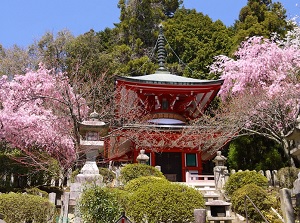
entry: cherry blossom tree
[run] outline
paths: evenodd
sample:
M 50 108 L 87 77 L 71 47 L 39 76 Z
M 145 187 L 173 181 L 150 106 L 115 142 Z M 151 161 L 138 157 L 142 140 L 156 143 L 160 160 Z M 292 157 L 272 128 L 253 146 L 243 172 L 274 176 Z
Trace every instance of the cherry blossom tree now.
M 37 71 L 29 71 L 24 75 L 15 75 L 13 79 L 3 76 L 0 79 L 0 136 L 1 142 L 5 142 L 12 148 L 16 148 L 27 156 L 21 162 L 26 162 L 36 166 L 42 168 L 49 162 L 49 158 L 53 158 L 58 161 L 61 167 L 66 168 L 73 164 L 77 157 L 77 149 L 79 142 L 78 128 L 77 124 L 82 118 L 86 116 L 88 109 L 86 102 L 78 93 L 77 95 L 69 82 L 69 80 L 63 73 L 47 70 L 42 64 Z
M 285 136 L 292 128 L 299 110 L 300 88 L 299 82 L 300 60 L 300 51 L 298 45 L 292 43 L 291 36 L 281 43 L 259 37 L 253 37 L 242 43 L 240 47 L 235 54 L 235 59 L 224 56 L 218 56 L 211 67 L 211 72 L 217 74 L 221 74 L 221 78 L 225 80 L 221 89 L 220 94 L 223 103 L 229 107 L 235 104 L 237 109 L 233 111 L 236 116 L 242 123 L 240 131 L 247 134 L 258 134 L 273 140 L 282 145 L 285 155 L 289 157 L 290 142 L 286 140 Z M 293 159 L 290 165 L 294 165 Z

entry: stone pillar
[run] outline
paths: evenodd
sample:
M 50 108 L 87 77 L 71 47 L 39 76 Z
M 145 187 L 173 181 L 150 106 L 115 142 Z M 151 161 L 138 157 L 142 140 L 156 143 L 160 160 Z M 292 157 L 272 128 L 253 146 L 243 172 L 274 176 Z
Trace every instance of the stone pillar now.
M 49 193 L 48 197 L 49 195 L 49 201 L 55 205 L 56 205 L 56 193 L 52 192 L 50 193 Z
M 277 174 L 277 170 L 273 170 L 272 173 L 273 177 L 274 187 L 279 187 L 279 184 Z
M 194 211 L 195 223 L 206 223 L 206 209 L 194 209 Z
M 273 184 L 271 172 L 270 170 L 266 170 L 265 175 L 266 173 L 266 177 L 268 180 L 268 185 L 271 187 Z
M 280 194 L 281 208 L 283 214 L 284 220 L 285 223 L 295 223 L 294 209 L 293 209 L 291 197 L 291 192 L 289 189 L 285 188 L 279 190 Z

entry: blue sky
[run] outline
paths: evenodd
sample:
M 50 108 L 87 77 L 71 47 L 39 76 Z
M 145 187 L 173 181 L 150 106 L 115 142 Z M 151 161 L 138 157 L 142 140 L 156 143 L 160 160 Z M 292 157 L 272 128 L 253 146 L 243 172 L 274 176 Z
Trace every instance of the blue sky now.
M 84 33 L 92 29 L 96 31 L 100 31 L 107 27 L 114 27 L 113 23 L 119 23 L 119 10 L 117 7 L 118 0 L 29 0 L 2 0 L 0 6 L 1 6 L 0 21 L 0 43 L 6 48 L 10 47 L 14 44 L 25 47 L 39 39 L 48 31 L 55 33 L 63 29 L 68 29 L 76 36 Z M 228 26 L 232 25 L 238 17 L 240 9 L 247 4 L 247 0 L 184 0 L 184 6 L 190 9 L 194 8 L 199 12 L 206 14 L 215 21 L 219 19 Z M 300 0 L 281 0 L 281 2 L 287 10 L 287 15 L 290 18 L 300 15 Z

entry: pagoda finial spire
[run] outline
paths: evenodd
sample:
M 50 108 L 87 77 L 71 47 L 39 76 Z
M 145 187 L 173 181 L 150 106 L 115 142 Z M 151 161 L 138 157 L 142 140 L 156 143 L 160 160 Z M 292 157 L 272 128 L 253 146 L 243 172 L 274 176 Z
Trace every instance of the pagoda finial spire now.
M 166 71 L 167 69 L 165 67 L 165 59 L 166 55 L 165 46 L 165 39 L 163 33 L 163 27 L 160 23 L 159 28 L 158 45 L 158 58 L 159 66 L 159 70 Z

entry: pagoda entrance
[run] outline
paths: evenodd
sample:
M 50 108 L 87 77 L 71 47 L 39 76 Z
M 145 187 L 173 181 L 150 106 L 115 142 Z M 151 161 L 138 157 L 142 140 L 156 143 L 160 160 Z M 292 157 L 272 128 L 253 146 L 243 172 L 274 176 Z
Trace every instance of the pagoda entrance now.
M 182 180 L 182 153 L 180 152 L 164 152 L 160 153 L 155 153 L 155 165 L 157 166 L 161 166 L 161 170 L 168 180 L 173 181 L 181 182 Z

